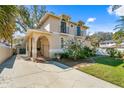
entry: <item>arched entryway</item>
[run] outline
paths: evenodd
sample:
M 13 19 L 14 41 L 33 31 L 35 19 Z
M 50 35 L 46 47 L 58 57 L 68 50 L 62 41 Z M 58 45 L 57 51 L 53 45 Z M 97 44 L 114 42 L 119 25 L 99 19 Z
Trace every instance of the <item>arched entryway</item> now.
M 48 37 L 42 36 L 38 38 L 37 43 L 37 57 L 49 57 L 49 42 L 47 38 Z

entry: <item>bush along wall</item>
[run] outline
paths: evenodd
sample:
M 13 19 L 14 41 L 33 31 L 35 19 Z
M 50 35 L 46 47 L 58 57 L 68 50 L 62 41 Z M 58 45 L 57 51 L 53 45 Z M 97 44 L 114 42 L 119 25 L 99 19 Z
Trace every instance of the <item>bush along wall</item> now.
M 122 58 L 124 54 L 124 53 L 121 52 L 114 48 L 109 48 L 106 50 L 109 55 L 109 56 L 114 58 L 114 57 L 118 58 Z
M 67 44 L 66 48 L 64 49 L 64 53 L 61 53 L 61 58 L 70 58 L 75 60 L 80 59 L 87 58 L 88 57 L 95 56 L 96 52 L 95 48 L 93 49 L 89 49 L 91 48 L 84 46 L 80 46 L 82 45 L 74 42 L 72 43 Z

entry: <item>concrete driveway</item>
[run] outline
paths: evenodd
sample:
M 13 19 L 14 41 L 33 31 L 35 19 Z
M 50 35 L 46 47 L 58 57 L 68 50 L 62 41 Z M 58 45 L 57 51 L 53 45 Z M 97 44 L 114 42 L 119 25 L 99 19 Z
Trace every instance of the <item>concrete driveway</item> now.
M 18 56 L 16 57 L 14 56 L 6 62 L 4 64 L 0 65 L 0 87 L 11 87 L 18 88 L 16 87 L 23 88 L 36 88 L 41 87 L 50 88 L 71 88 L 75 87 L 74 88 L 78 87 L 78 88 L 82 87 L 91 88 L 99 88 L 97 87 L 104 88 L 102 87 L 109 88 L 115 88 L 119 86 L 117 86 L 112 84 L 94 77 L 85 73 L 79 71 L 73 68 L 70 68 L 66 66 L 59 64 L 55 62 L 50 63 L 35 63 L 31 61 L 27 61 L 22 58 L 23 57 Z

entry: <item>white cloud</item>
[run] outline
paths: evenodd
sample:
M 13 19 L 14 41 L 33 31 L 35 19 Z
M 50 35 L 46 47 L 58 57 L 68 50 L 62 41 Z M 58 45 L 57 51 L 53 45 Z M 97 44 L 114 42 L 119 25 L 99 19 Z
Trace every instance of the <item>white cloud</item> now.
M 87 22 L 93 22 L 97 19 L 95 18 L 89 18 L 88 17 Z
M 109 8 L 107 10 L 109 14 L 113 14 L 117 16 L 124 16 L 124 6 L 122 6 L 114 11 L 112 11 L 112 6 L 109 6 Z
M 107 11 L 109 14 L 113 14 L 112 7 L 113 6 L 109 6 L 107 10 Z

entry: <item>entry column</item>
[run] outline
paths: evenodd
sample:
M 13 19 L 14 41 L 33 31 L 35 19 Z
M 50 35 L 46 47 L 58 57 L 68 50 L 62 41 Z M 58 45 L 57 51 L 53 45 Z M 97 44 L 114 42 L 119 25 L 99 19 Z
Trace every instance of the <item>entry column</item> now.
M 35 60 L 37 56 L 37 37 L 33 36 L 32 40 L 33 38 L 32 43 L 32 54 L 33 60 Z

